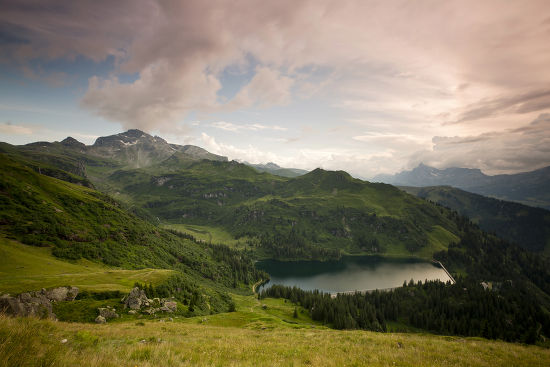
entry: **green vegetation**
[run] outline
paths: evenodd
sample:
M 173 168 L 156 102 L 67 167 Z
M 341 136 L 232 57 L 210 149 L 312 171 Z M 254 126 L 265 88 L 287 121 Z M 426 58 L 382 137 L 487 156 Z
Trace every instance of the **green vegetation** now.
M 294 328 L 293 324 L 280 323 L 274 328 L 259 327 L 262 323 L 236 327 L 228 324 L 226 319 L 217 315 L 207 318 L 202 317 L 170 322 L 149 321 L 108 323 L 103 325 L 41 321 L 23 318 L 13 319 L 0 317 L 0 367 L 37 366 L 103 366 L 124 367 L 165 365 L 176 366 L 196 365 L 201 366 L 262 366 L 267 365 L 356 366 L 360 365 L 379 366 L 442 366 L 547 366 L 550 360 L 550 353 L 548 349 L 474 338 L 450 337 L 416 334 L 389 334 L 360 331 L 335 331 L 316 327 Z M 292 310 L 289 308 L 286 318 L 293 321 Z
M 204 226 L 185 224 L 166 224 L 161 226 L 163 228 L 179 232 L 190 235 L 199 240 L 209 243 L 222 244 L 236 248 L 246 248 L 246 239 L 237 240 L 228 232 L 219 227 Z
M 116 201 L 106 195 L 92 189 L 40 174 L 16 158 L 3 155 L 0 161 L 0 215 L 1 251 L 7 256 L 1 260 L 9 263 L 2 270 L 0 281 L 3 291 L 21 291 L 61 285 L 73 285 L 92 290 L 127 290 L 136 282 L 156 283 L 168 288 L 180 301 L 189 303 L 194 294 L 195 304 L 189 315 L 206 314 L 230 310 L 234 306 L 228 291 L 249 293 L 249 285 L 267 276 L 254 268 L 252 261 L 243 254 L 225 246 L 201 243 L 192 237 L 164 230 L 129 213 Z M 29 248 L 16 242 L 34 246 Z
M 492 291 L 486 291 L 478 282 L 460 279 L 450 286 L 438 281 L 410 283 L 392 291 L 376 291 L 363 294 L 341 294 L 334 298 L 328 294 L 275 285 L 263 291 L 261 297 L 269 297 L 286 298 L 310 311 L 312 319 L 331 325 L 337 329 L 360 329 L 376 331 L 388 331 L 387 320 L 402 324 L 413 328 L 447 335 L 474 336 L 533 344 L 545 340 L 543 336 L 550 333 L 550 315 L 536 302 L 536 296 L 525 292 L 526 288 L 513 286 L 512 282 L 495 283 Z
M 343 329 L 401 330 L 493 338 L 541 344 L 550 333 L 550 276 L 548 259 L 484 233 L 459 213 L 412 196 L 392 186 L 356 180 L 343 171 L 329 172 L 319 169 L 295 178 L 275 176 L 235 162 L 201 160 L 164 143 L 162 151 L 145 154 L 139 163 L 151 163 L 139 169 L 128 160 L 144 147 L 109 158 L 110 146 L 95 150 L 71 141 L 60 143 L 38 143 L 20 147 L 0 144 L 0 291 L 12 293 L 62 285 L 78 286 L 83 291 L 75 302 L 57 302 L 53 308 L 61 320 L 74 322 L 57 324 L 30 319 L 0 319 L 0 361 L 9 365 L 155 365 L 159 364 L 256 365 L 274 364 L 345 365 L 379 364 L 440 365 L 516 365 L 522 363 L 546 365 L 550 357 L 547 350 L 478 339 L 328 330 L 327 326 Z M 271 296 L 289 299 L 254 298 L 249 290 L 269 276 L 253 267 L 253 258 L 330 259 L 346 255 L 410 256 L 440 259 L 454 275 L 465 276 L 451 287 L 437 283 L 413 284 L 393 292 L 336 297 L 274 287 Z M 178 303 L 178 312 L 162 319 L 157 315 L 134 316 L 121 309 L 120 296 L 137 283 L 151 297 L 173 297 Z M 102 306 L 116 307 L 122 317 L 105 325 L 81 324 L 92 321 Z M 37 357 L 32 360 L 21 359 L 20 346 Z M 482 290 L 482 280 L 493 287 L 491 291 Z
M 448 245 L 449 238 L 460 236 L 456 226 L 446 211 L 405 194 L 389 185 L 373 184 L 354 179 L 344 172 L 327 172 L 319 169 L 297 178 L 289 179 L 256 172 L 251 168 L 235 162 L 197 161 L 174 165 L 165 163 L 147 168 L 117 171 L 108 177 L 110 188 L 129 202 L 149 212 L 168 227 L 190 234 L 205 241 L 222 242 L 251 249 L 256 257 L 287 259 L 319 259 L 336 258 L 343 254 L 385 254 L 397 256 L 416 256 L 427 258 Z M 428 235 L 435 227 L 446 233 L 445 239 Z
M 337 258 L 343 254 L 359 255 L 376 254 L 430 258 L 461 235 L 450 212 L 408 195 L 389 185 L 370 183 L 355 179 L 343 171 L 329 172 L 318 169 L 298 177 L 288 178 L 258 172 L 253 168 L 240 163 L 211 160 L 199 160 L 177 151 L 165 160 L 134 170 L 129 163 L 96 155 L 99 147 L 86 148 L 69 146 L 59 143 L 39 143 L 22 147 L 1 146 L 9 155 L 18 159 L 38 159 L 45 165 L 66 169 L 85 175 L 96 187 L 124 203 L 124 207 L 147 221 L 186 233 L 206 242 L 221 243 L 248 250 L 257 258 L 300 259 L 321 259 Z M 148 152 L 157 158 L 168 154 L 163 144 L 155 154 L 154 145 L 148 146 Z M 112 137 L 113 144 L 118 142 L 119 137 Z
M 129 291 L 136 281 L 151 283 L 157 285 L 165 281 L 175 271 L 166 269 L 152 269 L 148 268 L 137 270 L 129 270 L 110 267 L 84 259 L 74 260 L 70 262 L 61 260 L 51 255 L 52 248 L 24 245 L 12 240 L 0 238 L 0 293 L 18 293 L 31 290 L 69 285 L 76 286 L 82 290 L 99 291 L 112 290 Z
M 434 187 L 401 187 L 404 191 L 454 210 L 460 214 L 469 218 L 480 226 L 484 231 L 496 233 L 500 237 L 532 251 L 541 251 L 550 252 L 550 211 L 543 209 L 486 197 L 447 186 L 436 186 Z

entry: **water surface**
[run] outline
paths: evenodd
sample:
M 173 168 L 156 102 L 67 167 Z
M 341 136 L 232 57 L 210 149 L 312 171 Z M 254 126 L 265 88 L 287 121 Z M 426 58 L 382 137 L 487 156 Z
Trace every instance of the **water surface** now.
M 256 263 L 256 267 L 270 273 L 271 281 L 262 287 L 268 287 L 274 284 L 289 286 L 296 286 L 305 290 L 312 290 L 316 289 L 326 292 L 332 293 L 390 288 L 402 286 L 404 281 L 412 280 L 417 281 L 434 280 L 438 279 L 445 282 L 450 279 L 444 270 L 431 262 L 415 259 L 397 259 L 370 256 L 366 257 L 344 257 L 340 260 L 323 262 L 317 261 L 303 261 L 287 262 L 272 260 L 263 260 Z

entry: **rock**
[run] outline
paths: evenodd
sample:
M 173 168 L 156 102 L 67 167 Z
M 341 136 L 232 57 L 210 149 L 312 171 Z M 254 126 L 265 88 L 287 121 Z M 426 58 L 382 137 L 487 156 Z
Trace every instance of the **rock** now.
M 63 344 L 67 343 L 68 340 L 66 339 L 62 339 L 61 342 Z
M 134 310 L 138 310 L 144 307 L 148 307 L 150 304 L 150 300 L 146 296 L 145 291 L 137 287 L 134 287 L 125 299 L 124 306 Z
M 55 315 L 52 311 L 52 306 L 50 300 L 44 295 L 42 291 L 36 292 L 26 292 L 14 297 L 7 295 L 0 296 L 0 311 L 13 316 L 33 316 L 43 318 L 57 319 Z
M 155 313 L 157 309 L 151 308 L 146 308 L 148 309 L 144 309 L 142 312 L 145 314 L 151 315 L 155 314 Z
M 138 312 L 135 310 L 132 310 L 128 311 L 128 314 L 134 315 Z
M 60 287 L 47 290 L 43 288 L 39 291 L 27 292 L 22 293 L 16 296 L 4 295 L 0 296 L 0 310 L 10 315 L 17 316 L 32 316 L 44 318 L 56 319 L 55 313 L 53 315 L 51 301 L 73 301 L 77 295 L 79 290 L 77 287 Z
M 166 312 L 173 312 L 177 311 L 177 302 L 173 301 L 165 301 L 163 302 L 163 306 L 161 309 Z
M 107 320 L 107 319 L 118 318 L 119 316 L 116 312 L 116 310 L 110 307 L 105 307 L 107 308 L 98 308 L 99 315 Z
M 62 287 L 54 288 L 47 290 L 43 290 L 45 296 L 51 301 L 59 302 L 60 301 L 73 301 L 78 294 L 80 288 L 76 287 L 69 286 L 67 287 Z
M 160 311 L 165 312 L 169 312 L 169 313 L 173 312 L 170 308 L 166 306 L 163 306 L 159 308 Z
M 105 317 L 101 316 L 97 316 L 95 320 L 95 322 L 99 324 L 103 324 L 107 322 L 106 321 Z

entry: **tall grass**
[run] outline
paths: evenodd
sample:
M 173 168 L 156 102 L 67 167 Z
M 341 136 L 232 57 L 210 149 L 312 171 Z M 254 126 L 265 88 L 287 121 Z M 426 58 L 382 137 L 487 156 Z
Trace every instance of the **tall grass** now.
M 251 366 L 451 366 L 548 366 L 550 362 L 550 351 L 543 348 L 476 339 L 468 339 L 415 334 L 386 334 L 358 331 L 338 331 L 322 329 L 298 329 L 288 328 L 262 329 L 246 325 L 240 328 L 211 325 L 200 318 L 183 322 L 163 322 L 155 321 L 114 323 L 102 325 L 55 322 L 26 318 L 11 318 L 0 316 L 0 367 L 39 366 L 77 366 L 81 367 L 124 366 Z

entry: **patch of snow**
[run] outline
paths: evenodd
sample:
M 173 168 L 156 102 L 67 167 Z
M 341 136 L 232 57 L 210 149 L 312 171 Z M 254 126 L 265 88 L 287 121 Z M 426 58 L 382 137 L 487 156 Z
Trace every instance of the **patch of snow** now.
M 137 140 L 133 142 L 125 142 L 121 140 L 119 140 L 123 145 L 128 146 L 137 144 Z

